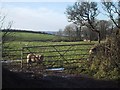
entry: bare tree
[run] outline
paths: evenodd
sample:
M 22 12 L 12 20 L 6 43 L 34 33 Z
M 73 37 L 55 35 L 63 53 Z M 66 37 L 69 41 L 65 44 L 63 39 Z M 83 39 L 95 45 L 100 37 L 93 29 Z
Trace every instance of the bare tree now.
M 92 40 L 97 40 L 97 34 L 94 32 L 90 30 L 89 29 L 89 28 L 85 26 L 83 27 L 82 28 L 82 36 L 83 40 L 88 40 L 89 42 L 89 39 L 91 43 Z
M 63 37 L 63 33 L 62 29 L 58 29 L 60 30 L 55 34 L 61 37 L 62 35 Z
M 107 0 L 102 0 L 102 3 L 104 11 L 108 14 L 105 14 L 111 19 L 116 26 L 116 27 L 120 28 L 120 1 L 118 0 L 118 2 L 107 2 Z
M 83 28 L 82 26 L 82 39 L 85 40 L 89 40 L 90 39 L 89 36 L 90 38 L 90 34 L 88 28 L 89 27 L 84 26 Z
M 96 25 L 97 24 L 96 21 L 96 17 L 98 16 L 99 12 L 97 7 L 97 3 L 95 2 L 82 2 L 78 1 L 80 2 L 74 2 L 76 3 L 72 6 L 69 6 L 66 10 L 67 17 L 69 22 L 73 22 L 73 23 L 82 25 L 83 26 L 88 26 L 86 27 L 90 28 L 90 30 L 97 33 L 98 35 L 98 41 L 100 44 L 100 32 L 101 31 L 97 30 Z
M 111 31 L 112 26 L 111 28 L 112 24 L 110 21 L 104 20 L 99 20 L 98 23 L 97 27 L 101 34 L 101 39 L 106 39 L 106 36 L 109 31 L 110 29 Z
M 70 41 L 76 41 L 78 38 L 79 33 L 77 32 L 79 32 L 77 26 L 74 24 L 69 24 L 71 25 L 67 25 L 64 30 L 64 35 L 65 33 L 66 37 L 67 35 Z
M 76 40 L 79 41 L 81 40 L 81 32 L 82 34 L 81 30 L 82 26 L 80 25 L 76 25 L 75 30 L 76 28 Z
M 7 25 L 3 25 L 6 23 L 5 20 L 7 16 L 8 15 L 3 14 L 2 11 L 1 9 L 0 14 L 0 28 L 1 34 L 2 44 L 4 44 L 8 38 L 7 38 L 9 34 L 10 36 L 11 32 L 9 32 L 11 29 L 13 22 L 13 21 L 8 22 L 8 24 Z
M 1 36 L 2 40 L 2 44 L 6 43 L 7 42 L 9 37 L 7 36 L 11 36 L 9 35 L 14 34 L 10 32 L 12 24 L 13 24 L 13 22 L 9 22 L 7 27 L 6 28 L 2 28 L 0 29 L 2 32 L 2 38 Z
M 13 23 L 12 20 L 10 23 L 9 21 L 7 25 L 4 24 L 6 23 L 5 20 L 7 16 L 2 13 L 2 9 L 0 12 L 0 33 L 1 37 L 0 46 L 1 46 L 2 56 L 4 56 L 4 53 L 5 49 L 10 47 L 10 44 L 8 40 L 10 40 L 9 36 L 11 36 L 11 39 L 13 39 L 14 33 L 9 32 L 11 31 L 11 27 Z
M 57 33 L 56 31 L 57 38 L 54 38 L 53 41 L 63 41 L 63 35 L 64 37 L 63 32 L 63 30 L 61 29 L 59 29 Z

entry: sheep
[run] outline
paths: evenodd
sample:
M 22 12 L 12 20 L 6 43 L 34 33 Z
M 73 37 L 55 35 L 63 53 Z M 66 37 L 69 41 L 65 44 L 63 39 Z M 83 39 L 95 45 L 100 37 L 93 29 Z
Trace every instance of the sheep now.
M 43 62 L 44 56 L 42 55 L 38 55 L 37 53 L 36 58 L 37 58 L 36 63 L 39 64 Z
M 95 46 L 93 47 L 89 50 L 89 54 L 91 55 L 92 54 L 97 54 L 97 53 L 100 49 L 99 50 L 100 47 Z
M 107 57 L 109 57 L 110 53 L 110 51 L 109 46 L 108 46 L 104 43 L 100 43 L 102 44 L 98 44 L 92 47 L 89 51 L 89 60 L 91 60 L 95 57 L 97 56 L 98 57 L 104 57 L 102 56 Z
M 44 58 L 44 57 L 45 56 L 41 55 L 31 53 L 27 55 L 27 64 L 28 68 L 30 64 L 31 65 L 33 63 L 37 63 L 37 65 L 41 63 L 42 63 L 42 62 Z
M 92 60 L 94 56 L 96 53 L 96 49 L 97 48 L 93 47 L 89 50 L 89 60 Z

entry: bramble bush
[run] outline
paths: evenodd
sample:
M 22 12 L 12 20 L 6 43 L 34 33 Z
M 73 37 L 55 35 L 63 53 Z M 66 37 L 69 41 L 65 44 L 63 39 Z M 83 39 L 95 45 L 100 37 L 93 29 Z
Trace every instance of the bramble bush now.
M 92 55 L 91 65 L 90 66 L 89 73 L 95 77 L 95 78 L 100 79 L 120 79 L 120 30 L 119 32 L 116 36 L 115 32 L 112 36 L 108 37 L 104 43 L 100 43 L 100 44 L 93 46 L 97 48 L 96 51 L 96 53 Z

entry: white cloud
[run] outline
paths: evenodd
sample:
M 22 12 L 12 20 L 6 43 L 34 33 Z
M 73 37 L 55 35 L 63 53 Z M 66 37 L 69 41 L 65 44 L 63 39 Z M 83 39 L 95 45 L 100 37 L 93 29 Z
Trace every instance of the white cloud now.
M 10 22 L 11 19 L 14 23 L 12 27 L 13 28 L 25 29 L 38 30 L 42 31 L 44 30 L 48 31 L 49 30 L 56 30 L 56 31 L 62 28 L 63 30 L 64 28 L 64 27 L 68 24 L 67 19 L 64 13 L 60 13 L 56 11 L 46 8 L 35 8 L 37 9 L 27 8 L 17 7 L 15 8 L 7 8 L 8 14 L 7 18 L 8 18 Z
M 3 2 L 75 2 L 77 0 L 0 0 Z
M 3 2 L 71 2 L 82 1 L 87 2 L 85 1 L 90 2 L 101 2 L 101 0 L 0 0 Z M 112 0 L 113 2 L 117 2 L 120 1 L 120 0 Z M 111 0 L 105 0 L 106 2 L 110 2 Z

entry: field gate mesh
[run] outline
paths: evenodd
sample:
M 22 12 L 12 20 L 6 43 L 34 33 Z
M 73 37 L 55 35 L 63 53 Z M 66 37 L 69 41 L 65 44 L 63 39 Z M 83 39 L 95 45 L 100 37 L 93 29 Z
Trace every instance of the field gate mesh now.
M 72 67 L 71 66 L 73 63 L 76 64 L 80 62 L 82 60 L 87 60 L 89 54 L 88 51 L 90 50 L 91 46 L 95 45 L 93 44 L 68 44 L 70 45 L 66 44 L 68 45 L 53 45 L 37 46 L 28 46 L 22 47 L 21 54 L 21 66 L 22 68 L 25 63 L 26 63 L 27 55 L 27 54 L 32 53 L 37 54 L 44 55 L 44 59 L 43 63 L 46 68 L 57 68 L 61 67 L 66 68 Z

